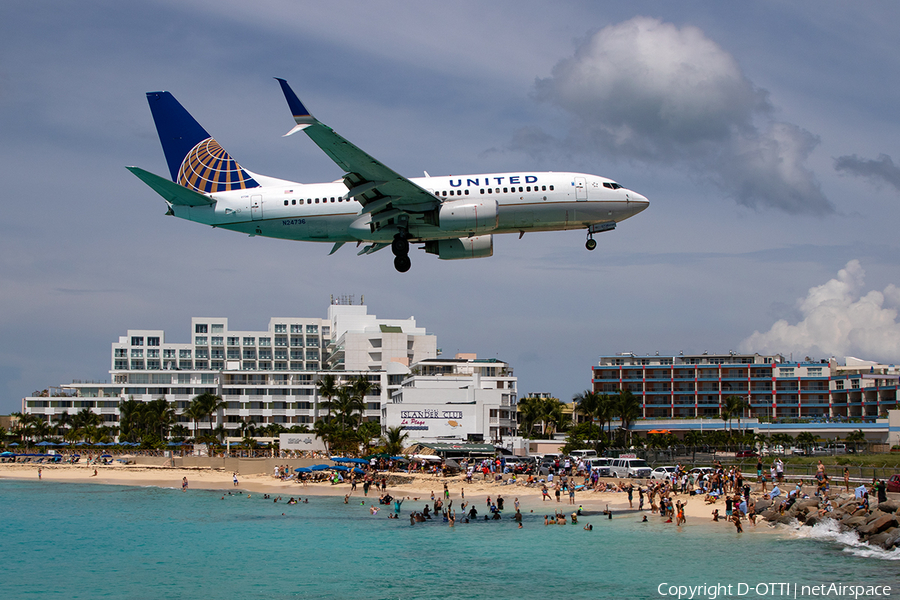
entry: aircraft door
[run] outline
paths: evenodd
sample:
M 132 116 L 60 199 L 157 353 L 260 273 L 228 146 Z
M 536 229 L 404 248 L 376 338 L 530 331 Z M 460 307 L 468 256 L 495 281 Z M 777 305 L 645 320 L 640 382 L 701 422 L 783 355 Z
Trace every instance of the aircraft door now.
M 583 177 L 575 177 L 574 180 L 576 200 L 579 201 L 583 201 L 587 200 L 587 192 L 586 179 Z
M 251 195 L 251 216 L 252 220 L 259 220 L 263 218 L 263 206 L 262 195 Z

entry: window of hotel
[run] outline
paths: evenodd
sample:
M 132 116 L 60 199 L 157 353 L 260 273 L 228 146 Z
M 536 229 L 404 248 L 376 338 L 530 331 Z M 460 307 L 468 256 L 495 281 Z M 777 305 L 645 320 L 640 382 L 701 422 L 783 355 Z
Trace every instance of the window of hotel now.
M 147 346 L 159 346 L 160 344 L 160 338 L 158 337 L 147 337 Z
M 255 338 L 253 337 L 243 337 L 243 345 L 247 346 L 251 346 L 255 345 Z
M 835 389 L 838 390 L 843 390 L 844 388 L 844 380 L 836 380 L 835 383 Z
M 779 371 L 779 375 L 782 377 L 793 377 L 795 376 L 794 372 L 794 368 L 780 368 Z
M 857 379 L 852 379 L 851 382 L 851 388 L 854 389 L 859 389 L 860 385 L 860 381 Z
M 301 324 L 291 324 L 290 328 L 290 332 L 293 333 L 303 333 L 303 325 Z
M 127 370 L 128 366 L 128 361 L 126 360 L 115 360 L 115 364 L 114 368 L 117 370 Z
M 195 358 L 205 359 L 209 357 L 207 348 L 198 348 L 195 353 Z
M 306 355 L 306 360 L 318 360 L 319 356 L 318 351 L 316 350 L 307 350 Z
M 286 333 L 287 331 L 287 325 L 285 324 L 276 324 L 274 328 L 275 333 Z
M 147 357 L 150 358 L 159 358 L 159 349 L 148 349 L 147 352 Z
M 220 349 L 212 349 L 210 355 L 211 358 L 216 359 L 220 359 L 224 358 L 224 350 Z
M 240 359 L 240 350 L 236 348 L 229 348 L 227 351 L 227 358 L 232 360 L 236 359 Z
M 159 370 L 160 368 L 160 361 L 158 360 L 148 360 L 147 363 L 147 369 L 150 370 Z
M 290 339 L 290 345 L 293 347 L 300 347 L 304 346 L 303 337 L 298 337 L 292 336 Z
M 224 333 L 224 324 L 219 323 L 221 324 L 212 324 L 211 327 L 211 333 Z
M 277 350 L 276 349 L 274 355 L 275 359 L 287 360 L 286 359 L 288 358 L 288 354 L 287 350 L 281 349 Z
M 285 336 L 276 336 L 275 339 L 275 346 L 286 347 L 288 344 L 288 338 Z
M 220 346 L 224 345 L 224 338 L 221 336 L 213 336 L 210 341 L 212 346 Z
M 223 370 L 224 368 L 224 362 L 222 361 L 212 360 L 211 363 L 211 369 L 216 370 Z
M 131 345 L 134 346 L 143 346 L 143 343 L 144 337 L 132 336 L 131 339 Z
M 203 346 L 207 345 L 207 340 L 209 339 L 205 336 L 195 336 L 195 345 L 198 346 Z
M 176 350 L 174 349 L 164 349 L 163 352 L 163 357 L 166 358 L 175 358 L 176 356 Z
M 312 324 L 308 324 L 306 327 L 306 333 L 309 333 L 314 334 L 318 333 L 318 325 Z
M 208 333 L 208 328 L 207 324 L 196 324 L 195 327 L 195 333 L 198 334 L 204 334 Z
M 330 326 L 323 326 L 321 332 L 323 336 L 329 336 L 330 334 Z
M 179 363 L 179 369 L 184 369 L 188 370 L 192 369 L 192 361 L 188 360 L 180 360 Z
M 809 367 L 811 368 L 807 368 L 807 376 L 812 377 L 821 377 L 823 373 L 823 369 L 820 367 Z
M 255 359 L 256 357 L 256 353 L 255 349 L 244 349 L 243 354 L 243 358 L 248 360 Z
M 293 360 L 303 360 L 303 351 L 301 350 L 291 350 L 290 353 L 290 358 Z
M 256 370 L 256 363 L 254 362 L 243 362 L 242 367 L 243 370 Z
M 131 363 L 131 369 L 134 370 L 143 370 L 144 368 L 144 362 L 141 360 L 132 360 Z
M 294 371 L 298 371 L 303 369 L 303 364 L 300 362 L 291 362 L 290 365 L 290 370 Z
M 306 338 L 306 346 L 309 347 L 318 347 L 319 345 L 318 338 L 316 337 L 310 337 Z
M 193 352 L 189 349 L 180 349 L 179 352 L 179 358 L 190 358 L 191 356 L 191 352 Z
M 259 352 L 259 359 L 268 360 L 272 359 L 272 351 L 269 349 L 260 349 Z
M 132 349 L 131 352 L 131 357 L 134 358 L 142 358 L 143 356 L 143 350 L 141 349 Z
M 195 364 L 195 368 L 199 370 L 199 369 L 203 369 L 204 370 L 208 368 L 208 364 L 207 361 L 202 360 L 198 360 Z
M 259 340 L 259 346 L 271 346 L 271 338 L 269 337 L 260 337 Z
M 239 344 L 239 338 L 234 336 L 229 336 L 227 339 L 229 347 L 230 346 L 238 346 Z
M 127 357 L 127 349 L 121 348 L 116 348 L 114 352 L 114 356 L 117 357 Z

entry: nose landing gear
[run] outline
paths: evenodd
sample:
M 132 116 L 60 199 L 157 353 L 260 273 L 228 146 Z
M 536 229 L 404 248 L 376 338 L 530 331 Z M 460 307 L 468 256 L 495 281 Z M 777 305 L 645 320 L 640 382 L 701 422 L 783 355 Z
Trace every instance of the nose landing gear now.
M 597 247 L 597 242 L 593 238 L 594 233 L 601 233 L 606 231 L 615 230 L 616 224 L 614 221 L 597 223 L 590 225 L 587 229 L 587 239 L 585 246 L 587 250 L 592 251 Z
M 591 237 L 590 237 L 586 240 L 585 246 L 587 250 L 592 251 L 596 248 L 597 244 L 596 240 L 595 240 Z
M 411 266 L 411 261 L 408 255 L 409 249 L 409 243 L 408 239 L 399 233 L 393 238 L 391 245 L 392 252 L 395 256 L 394 263 L 395 269 L 399 272 L 403 273 L 408 271 Z

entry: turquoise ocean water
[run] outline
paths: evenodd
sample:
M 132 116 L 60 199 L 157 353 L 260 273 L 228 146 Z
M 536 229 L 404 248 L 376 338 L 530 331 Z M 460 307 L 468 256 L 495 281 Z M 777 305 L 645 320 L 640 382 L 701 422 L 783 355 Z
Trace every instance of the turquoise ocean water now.
M 729 524 L 676 527 L 654 520 L 642 525 L 634 515 L 618 515 L 611 522 L 599 516 L 583 518 L 579 525 L 544 527 L 542 515 L 528 514 L 521 530 L 510 520 L 461 524 L 452 529 L 437 521 L 409 526 L 409 519 L 389 520 L 384 509 L 375 516 L 357 502 L 346 506 L 340 498 L 312 498 L 309 504 L 288 505 L 262 499 L 262 495 L 222 497 L 222 492 L 41 482 L 0 480 L 0 598 L 256 599 L 439 599 L 673 598 L 659 594 L 659 585 L 732 585 L 731 594 L 706 590 L 693 597 L 787 598 L 795 595 L 758 587 L 762 583 L 894 585 L 892 596 L 900 599 L 900 555 L 871 551 L 825 529 L 801 536 L 751 531 L 739 536 Z M 592 522 L 594 531 L 583 531 L 581 524 Z M 403 516 L 413 508 L 404 504 Z

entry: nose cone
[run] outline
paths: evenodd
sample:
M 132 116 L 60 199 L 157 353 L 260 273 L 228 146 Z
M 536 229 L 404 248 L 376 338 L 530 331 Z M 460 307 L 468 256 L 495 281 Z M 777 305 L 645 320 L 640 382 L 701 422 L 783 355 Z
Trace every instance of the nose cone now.
M 629 190 L 628 195 L 628 203 L 630 208 L 632 208 L 631 216 L 634 216 L 649 207 L 649 200 L 644 196 L 638 193 Z

